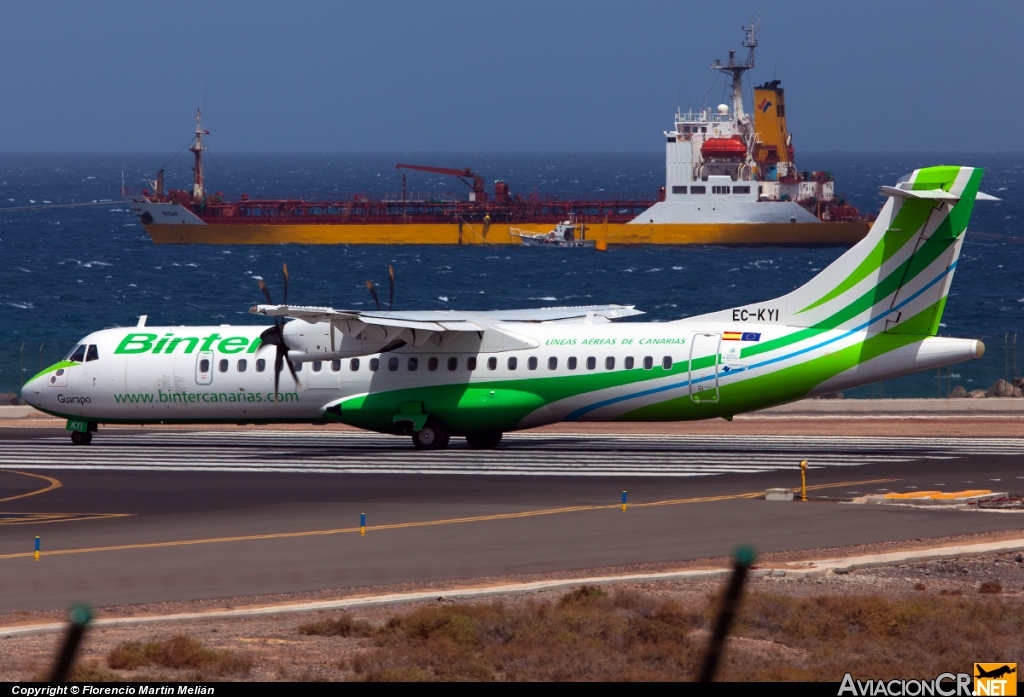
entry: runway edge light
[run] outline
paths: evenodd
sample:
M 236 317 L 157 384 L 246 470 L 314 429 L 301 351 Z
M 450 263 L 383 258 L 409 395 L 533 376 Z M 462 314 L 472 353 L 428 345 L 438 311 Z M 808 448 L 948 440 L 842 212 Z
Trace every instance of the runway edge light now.
M 808 464 L 808 460 L 802 460 L 799 465 L 801 470 L 801 501 L 807 502 L 806 481 L 806 473 Z
M 365 536 L 366 513 L 360 513 L 360 535 Z
M 625 513 L 627 509 L 627 491 L 623 490 L 622 493 L 622 512 Z
M 35 536 L 35 543 L 34 560 L 37 561 L 40 559 L 40 552 L 41 540 L 39 536 Z

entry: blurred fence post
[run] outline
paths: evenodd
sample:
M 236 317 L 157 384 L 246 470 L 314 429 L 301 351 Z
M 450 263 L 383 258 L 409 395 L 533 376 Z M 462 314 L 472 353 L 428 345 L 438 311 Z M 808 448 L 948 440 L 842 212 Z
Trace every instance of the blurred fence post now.
M 44 343 L 41 343 L 39 349 L 38 356 L 39 372 L 42 372 L 43 368 L 43 353 Z
M 23 388 L 24 384 L 24 378 L 23 357 L 25 344 L 26 343 L 22 342 L 20 351 L 19 356 L 19 383 Z
M 1004 335 L 1004 374 L 1003 379 L 1005 382 L 1007 378 L 1008 366 L 1008 331 Z

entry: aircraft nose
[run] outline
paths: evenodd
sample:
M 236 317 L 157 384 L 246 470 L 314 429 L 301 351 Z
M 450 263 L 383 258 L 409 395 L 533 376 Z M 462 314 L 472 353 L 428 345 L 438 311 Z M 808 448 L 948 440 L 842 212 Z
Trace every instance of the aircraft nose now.
M 21 391 L 22 400 L 26 403 L 33 406 L 37 406 L 39 401 L 39 396 L 44 385 L 41 377 L 37 377 L 26 382 Z

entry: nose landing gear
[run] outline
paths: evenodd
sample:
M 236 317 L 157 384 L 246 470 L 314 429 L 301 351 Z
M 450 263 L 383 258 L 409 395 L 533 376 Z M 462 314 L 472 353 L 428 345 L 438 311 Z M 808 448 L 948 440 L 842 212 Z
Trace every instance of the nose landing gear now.
M 89 445 L 92 440 L 92 432 L 90 431 L 81 432 L 77 431 L 72 431 L 71 436 L 71 442 L 75 445 Z

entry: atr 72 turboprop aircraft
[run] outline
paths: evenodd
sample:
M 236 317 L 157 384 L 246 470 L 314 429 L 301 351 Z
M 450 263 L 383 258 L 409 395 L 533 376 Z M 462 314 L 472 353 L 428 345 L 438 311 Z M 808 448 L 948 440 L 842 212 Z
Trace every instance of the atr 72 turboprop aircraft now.
M 777 299 L 671 322 L 612 322 L 642 313 L 626 305 L 486 312 L 366 312 L 270 303 L 253 307 L 251 313 L 275 318 L 274 326 L 147 327 L 144 316 L 136 327 L 101 330 L 83 338 L 66 359 L 41 372 L 23 387 L 23 398 L 38 409 L 67 419 L 74 444 L 89 444 L 98 423 L 266 423 L 335 421 L 383 433 L 411 435 L 416 448 L 443 449 L 452 435 L 465 437 L 472 448 L 494 448 L 506 432 L 562 421 L 670 421 L 725 417 L 983 356 L 982 341 L 936 336 L 972 207 L 979 193 L 982 169 L 943 166 L 918 170 L 894 187 L 880 187 L 889 197 L 868 235 L 805 285 Z

